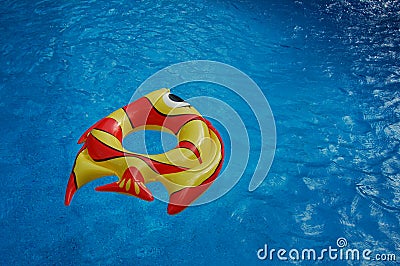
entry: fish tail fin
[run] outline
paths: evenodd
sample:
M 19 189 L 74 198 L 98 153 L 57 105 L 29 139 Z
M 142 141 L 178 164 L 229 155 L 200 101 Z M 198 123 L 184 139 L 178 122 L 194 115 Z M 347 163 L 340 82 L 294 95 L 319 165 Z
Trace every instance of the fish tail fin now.
M 93 161 L 89 155 L 85 144 L 78 153 L 76 157 L 74 165 L 72 170 L 70 176 L 66 190 L 65 199 L 65 205 L 69 206 L 73 197 L 77 190 L 86 184 L 94 180 L 104 176 L 115 175 L 112 171 L 104 167 L 97 165 L 95 161 Z
M 168 206 L 167 209 L 168 214 L 173 215 L 177 214 L 181 212 L 186 208 L 206 191 L 212 183 L 211 181 L 210 183 L 206 183 L 199 186 L 193 187 L 186 187 L 180 190 L 173 193 L 171 193 Z

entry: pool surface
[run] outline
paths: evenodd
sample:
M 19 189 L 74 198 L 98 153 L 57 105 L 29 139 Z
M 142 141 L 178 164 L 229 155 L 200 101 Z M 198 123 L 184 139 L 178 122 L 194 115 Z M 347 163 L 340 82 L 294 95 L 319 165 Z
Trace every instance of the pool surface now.
M 400 2 L 396 0 L 253 1 L 249 0 L 149 1 L 5 1 L 0 6 L 0 97 L 1 123 L 0 256 L 0 265 L 110 264 L 117 265 L 260 265 L 280 263 L 277 255 L 260 260 L 256 253 L 267 245 L 269 249 L 314 249 L 318 252 L 330 246 L 372 251 L 371 259 L 400 257 Z M 256 82 L 267 98 L 275 118 L 277 142 L 274 161 L 264 182 L 253 193 L 248 190 L 250 180 L 257 167 L 260 131 L 248 105 L 236 94 L 218 85 L 197 83 L 178 86 L 173 93 L 185 98 L 207 96 L 222 100 L 236 110 L 245 123 L 250 142 L 250 162 L 237 185 L 223 197 L 208 204 L 192 207 L 175 216 L 166 215 L 166 203 L 159 201 L 148 202 L 118 194 L 94 192 L 94 187 L 116 180 L 113 176 L 91 183 L 78 191 L 69 207 L 64 206 L 64 193 L 74 159 L 80 147 L 76 143 L 81 134 L 98 120 L 128 103 L 135 90 L 151 75 L 167 66 L 189 60 L 211 60 L 228 64 L 244 72 Z M 312 262 L 322 265 L 388 265 L 389 262 L 326 258 Z M 229 133 L 215 120 L 215 125 L 228 143 Z M 148 149 L 156 151 L 160 142 L 150 140 Z M 289 260 L 289 263 L 309 265 L 311 260 Z

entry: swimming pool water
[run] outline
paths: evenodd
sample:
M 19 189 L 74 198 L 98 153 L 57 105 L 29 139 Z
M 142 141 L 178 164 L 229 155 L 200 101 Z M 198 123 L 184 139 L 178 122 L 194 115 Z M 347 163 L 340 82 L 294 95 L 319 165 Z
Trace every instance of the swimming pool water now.
M 180 2 L 176 1 L 6 1 L 0 5 L 0 51 L 1 143 L 0 233 L 0 265 L 47 264 L 104 264 L 165 265 L 188 264 L 235 265 L 272 263 L 258 260 L 256 252 L 266 244 L 275 248 L 323 248 L 334 245 L 339 237 L 346 238 L 350 247 L 400 255 L 400 154 L 400 64 L 400 1 L 298 1 L 205 0 Z M 227 195 L 209 204 L 189 208 L 177 216 L 167 216 L 165 203 L 157 201 L 151 203 L 120 195 L 93 192 L 93 187 L 115 179 L 109 177 L 78 190 L 70 207 L 63 205 L 65 189 L 74 158 L 80 147 L 75 143 L 81 134 L 96 121 L 129 102 L 134 90 L 153 73 L 174 63 L 198 59 L 215 60 L 234 66 L 249 75 L 262 89 L 273 111 L 277 132 L 277 147 L 274 162 L 266 179 L 256 191 L 250 193 L 247 188 L 256 166 L 259 132 L 249 107 L 236 95 L 213 84 L 190 84 L 177 87 L 173 92 L 183 98 L 204 95 L 224 100 L 238 111 L 245 122 L 252 144 L 249 164 L 241 180 Z M 366 261 L 341 261 L 340 264 L 370 264 Z M 320 264 L 337 263 L 324 260 Z

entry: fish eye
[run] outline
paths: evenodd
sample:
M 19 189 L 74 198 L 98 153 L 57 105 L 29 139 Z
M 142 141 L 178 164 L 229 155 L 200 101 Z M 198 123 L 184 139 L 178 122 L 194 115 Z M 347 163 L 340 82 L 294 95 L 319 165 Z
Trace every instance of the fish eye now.
M 191 105 L 190 104 L 186 102 L 181 98 L 180 97 L 170 93 L 167 93 L 163 95 L 163 100 L 166 105 L 172 108 L 182 107 L 186 107 Z
M 177 102 L 184 102 L 184 100 L 178 96 L 170 93 L 168 96 L 172 101 Z

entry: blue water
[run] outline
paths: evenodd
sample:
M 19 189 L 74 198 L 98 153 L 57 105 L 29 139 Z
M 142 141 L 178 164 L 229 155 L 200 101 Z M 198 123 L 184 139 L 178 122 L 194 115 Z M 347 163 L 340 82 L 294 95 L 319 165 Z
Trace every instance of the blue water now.
M 258 260 L 255 252 L 266 244 L 274 248 L 324 248 L 330 245 L 335 247 L 338 237 L 345 237 L 352 248 L 371 249 L 376 253 L 400 255 L 400 1 L 351 1 L 347 0 L 301 1 L 200 0 L 195 1 L 13 1 L 4 0 L 0 6 L 0 96 L 1 124 L 0 265 L 46 264 L 205 265 L 260 265 L 272 262 Z M 189 208 L 177 216 L 167 216 L 165 203 L 157 201 L 151 203 L 120 195 L 94 192 L 94 186 L 112 181 L 112 176 L 79 189 L 69 208 L 63 205 L 65 189 L 74 158 L 80 147 L 75 143 L 81 134 L 95 122 L 128 102 L 135 89 L 153 73 L 174 63 L 197 59 L 215 60 L 234 66 L 249 75 L 262 89 L 273 111 L 277 128 L 277 147 L 274 162 L 266 179 L 256 191 L 250 193 L 247 188 L 256 166 L 258 143 L 252 144 L 251 161 L 239 183 L 225 196 L 209 204 Z M 181 85 L 174 93 L 184 98 L 200 95 L 218 97 L 235 107 L 246 122 L 251 141 L 259 139 L 259 130 L 253 127 L 256 122 L 247 105 L 236 96 L 218 86 L 193 84 L 190 90 Z M 370 265 L 367 261 L 341 261 L 337 264 Z M 373 265 L 386 265 L 382 261 Z M 335 263 L 325 260 L 322 264 Z

